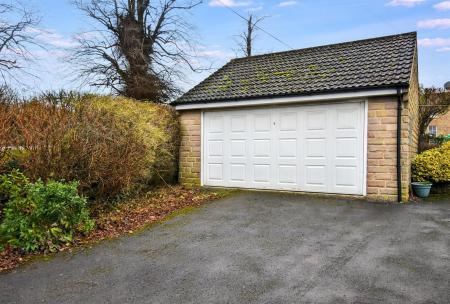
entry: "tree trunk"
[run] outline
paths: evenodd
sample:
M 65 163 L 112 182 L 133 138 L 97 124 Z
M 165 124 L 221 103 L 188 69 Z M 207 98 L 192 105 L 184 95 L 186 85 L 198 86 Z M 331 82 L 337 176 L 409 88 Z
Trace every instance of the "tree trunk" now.
M 253 26 L 253 20 L 252 22 L 253 17 L 254 16 L 250 15 L 248 21 L 247 19 L 248 25 L 247 23 L 248 30 L 247 28 L 248 34 L 247 32 L 246 50 L 247 54 L 245 55 L 248 57 L 252 55 L 252 44 Z

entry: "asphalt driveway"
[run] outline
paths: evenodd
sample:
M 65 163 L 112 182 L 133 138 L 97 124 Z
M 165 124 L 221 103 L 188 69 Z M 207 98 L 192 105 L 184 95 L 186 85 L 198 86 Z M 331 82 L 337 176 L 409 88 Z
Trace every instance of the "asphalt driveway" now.
M 72 254 L 62 254 L 48 261 L 37 261 L 9 273 L 0 275 L 0 303 L 408 303 L 450 303 L 450 201 L 408 205 L 387 205 L 286 194 L 262 193 L 242 193 L 213 203 L 185 215 L 179 216 L 139 234 L 101 243 L 88 250 Z

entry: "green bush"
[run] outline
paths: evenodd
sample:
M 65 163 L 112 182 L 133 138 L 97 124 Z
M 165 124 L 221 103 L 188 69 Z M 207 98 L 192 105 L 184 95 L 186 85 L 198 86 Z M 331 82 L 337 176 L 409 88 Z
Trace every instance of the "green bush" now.
M 450 142 L 447 142 L 439 147 L 432 149 L 426 151 L 416 156 L 412 163 L 412 177 L 413 181 L 420 181 L 418 182 L 429 181 L 435 183 L 446 183 L 450 182 Z
M 10 128 L 9 132 L 0 133 L 0 151 L 9 151 L 0 155 L 0 174 L 9 172 L 14 168 L 19 168 L 31 181 L 44 180 L 77 180 L 82 194 L 90 198 L 106 201 L 119 195 L 137 189 L 141 189 L 164 181 L 169 183 L 176 180 L 179 139 L 179 128 L 176 113 L 170 106 L 141 102 L 121 97 L 86 95 L 62 92 L 57 94 L 48 93 L 25 102 L 11 105 L 3 109 L 4 117 L 8 117 L 14 124 L 7 124 Z M 20 147 L 20 158 L 14 156 L 12 147 Z
M 25 150 L 21 149 L 15 149 L 9 148 L 3 155 L 0 165 L 0 174 L 6 174 L 12 172 L 13 170 L 17 170 L 21 171 L 24 169 L 22 164 L 27 160 L 28 156 L 29 153 Z
M 140 102 L 120 97 L 94 97 L 76 106 L 76 112 L 79 116 L 77 126 L 67 139 L 68 145 L 67 153 L 73 155 L 62 159 L 72 159 L 77 161 L 70 167 L 75 176 L 67 176 L 67 178 L 80 180 L 84 193 L 90 196 L 105 198 L 109 198 L 136 188 L 140 188 L 159 183 L 161 179 L 169 183 L 176 180 L 178 152 L 179 130 L 178 121 L 174 110 L 167 106 Z
M 29 182 L 27 178 L 22 174 L 16 170 L 13 170 L 10 174 L 6 175 L 0 175 L 0 211 L 4 209 L 4 204 L 12 197 L 18 197 L 23 196 L 24 188 Z M 0 215 L 0 220 L 2 218 Z
M 76 233 L 87 233 L 93 228 L 94 222 L 90 219 L 86 200 L 77 194 L 77 182 L 65 183 L 50 181 L 46 183 L 39 181 L 31 184 L 25 176 L 17 171 L 8 174 L 0 177 L 1 189 L 8 197 L 4 210 L 4 217 L 0 229 L 0 244 L 3 248 L 8 245 L 14 248 L 18 248 L 27 252 L 38 251 L 55 251 L 61 244 L 70 243 Z

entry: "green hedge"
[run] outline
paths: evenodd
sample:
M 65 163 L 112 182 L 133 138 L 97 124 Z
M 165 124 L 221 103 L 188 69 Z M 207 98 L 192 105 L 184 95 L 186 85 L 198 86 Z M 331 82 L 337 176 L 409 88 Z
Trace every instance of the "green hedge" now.
M 144 163 L 142 175 L 146 182 L 159 183 L 161 178 L 170 183 L 176 180 L 177 176 L 177 171 L 179 140 L 179 125 L 177 115 L 173 108 L 167 105 L 140 102 L 120 97 L 113 98 L 109 97 L 96 97 L 86 104 L 89 110 L 96 113 L 107 113 L 115 118 L 115 127 L 125 135 L 130 128 L 134 136 L 141 146 L 143 151 L 142 156 Z
M 416 156 L 412 163 L 412 177 L 413 181 L 427 181 L 435 183 L 450 183 L 450 142 L 447 142 L 439 147 L 428 150 Z

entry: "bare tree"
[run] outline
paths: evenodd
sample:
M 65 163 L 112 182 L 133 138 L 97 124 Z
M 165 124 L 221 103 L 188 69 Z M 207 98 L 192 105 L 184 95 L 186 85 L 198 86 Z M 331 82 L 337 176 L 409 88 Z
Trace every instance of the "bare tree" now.
M 92 86 L 111 88 L 115 93 L 139 99 L 160 102 L 165 101 L 177 93 L 177 88 L 173 85 L 175 77 L 181 77 L 183 68 L 196 69 L 193 64 L 191 52 L 195 48 L 192 39 L 192 26 L 187 22 L 182 13 L 187 11 L 198 5 L 202 1 L 162 0 L 158 1 L 142 0 L 75 0 L 76 5 L 100 26 L 95 31 L 82 34 L 78 36 L 80 46 L 75 52 L 73 59 L 80 67 L 80 72 Z
M 240 50 L 244 55 L 246 57 L 252 56 L 253 52 L 253 44 L 255 37 L 255 33 L 258 28 L 258 23 L 259 23 L 265 19 L 267 17 L 256 17 L 252 14 L 249 14 L 248 19 L 246 19 L 246 24 L 247 28 L 246 29 L 242 34 L 238 35 L 238 45 Z
M 448 112 L 450 108 L 450 91 L 446 91 L 442 89 L 431 87 L 433 88 L 421 88 L 419 104 L 419 130 L 421 146 L 427 145 L 423 142 L 426 136 L 425 136 L 427 128 L 433 119 Z
M 39 44 L 35 40 L 35 35 L 32 30 L 39 22 L 39 18 L 22 6 L 20 2 L 14 1 L 14 5 L 12 0 L 10 4 L 0 3 L 0 75 L 6 83 L 8 77 L 17 80 L 14 74 L 15 71 L 24 69 L 25 62 L 30 61 L 33 57 L 30 48 Z

